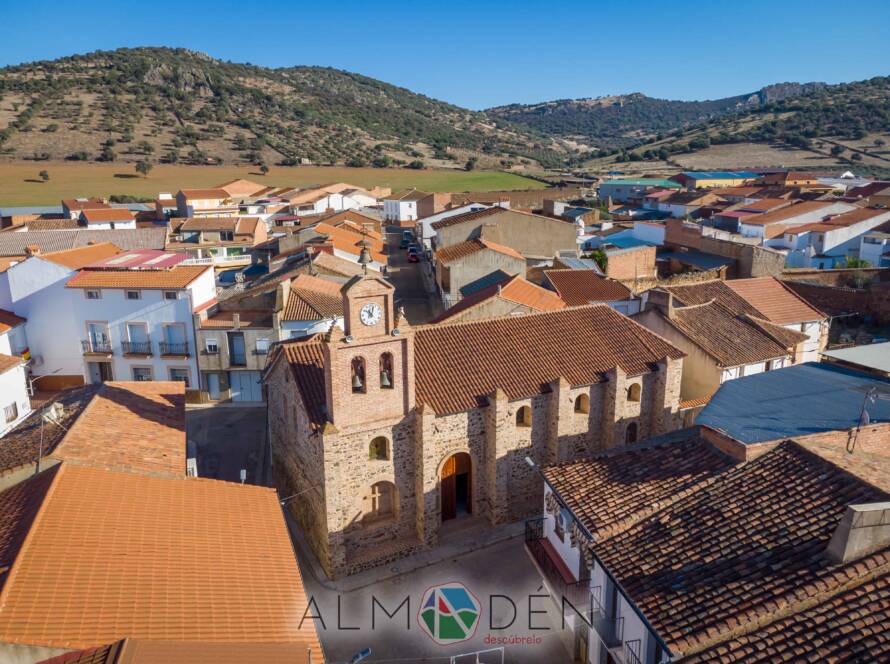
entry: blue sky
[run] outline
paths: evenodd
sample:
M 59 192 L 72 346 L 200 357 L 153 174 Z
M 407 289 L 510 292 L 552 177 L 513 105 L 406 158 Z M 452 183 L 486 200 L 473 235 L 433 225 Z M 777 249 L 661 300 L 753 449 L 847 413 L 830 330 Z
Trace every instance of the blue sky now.
M 259 2 L 223 0 L 212 2 L 180 0 L 52 1 L 5 2 L 2 13 L 6 28 L 0 46 L 0 64 L 5 65 L 101 49 L 145 45 L 186 46 L 222 59 L 272 66 L 300 64 L 326 65 L 358 72 L 472 109 L 507 103 L 637 92 L 670 99 L 708 99 L 750 92 L 772 82 L 819 80 L 834 83 L 890 74 L 890 1 L 862 1 L 848 4 L 818 0 L 714 2 L 599 0 L 557 2 L 462 0 L 391 2 L 386 0 L 307 2 L 288 0 Z

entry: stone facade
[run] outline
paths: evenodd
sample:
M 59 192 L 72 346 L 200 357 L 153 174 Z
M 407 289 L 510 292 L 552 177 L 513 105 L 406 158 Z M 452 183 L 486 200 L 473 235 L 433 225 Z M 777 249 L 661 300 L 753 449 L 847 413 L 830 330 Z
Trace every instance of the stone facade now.
M 287 503 L 329 576 L 351 574 L 437 544 L 443 523 L 443 473 L 447 463 L 461 452 L 469 457 L 467 512 L 492 527 L 535 515 L 544 494 L 540 477 L 524 460 L 529 456 L 538 464 L 570 461 L 610 447 L 668 431 L 676 426 L 682 360 L 665 358 L 650 373 L 630 377 L 616 367 L 601 383 L 574 387 L 561 378 L 533 397 L 511 400 L 499 389 L 487 396 L 486 403 L 463 412 L 439 415 L 429 405 L 414 402 L 413 330 L 393 312 L 391 287 L 382 280 L 368 278 L 346 287 L 346 337 L 341 340 L 330 338 L 324 344 L 328 423 L 313 429 L 287 361 L 272 360 L 266 378 L 270 409 L 269 420 L 275 470 L 282 496 L 298 495 Z M 393 510 L 381 518 L 367 518 L 378 482 L 393 486 Z M 376 377 L 376 358 L 383 353 L 393 354 L 393 388 L 382 388 Z M 367 368 L 364 392 L 353 392 L 348 371 L 355 357 L 363 357 Z M 384 311 L 381 321 L 370 326 L 357 323 L 359 313 L 368 302 L 379 303 Z M 377 457 L 369 451 L 373 440 L 383 437 L 388 453 Z

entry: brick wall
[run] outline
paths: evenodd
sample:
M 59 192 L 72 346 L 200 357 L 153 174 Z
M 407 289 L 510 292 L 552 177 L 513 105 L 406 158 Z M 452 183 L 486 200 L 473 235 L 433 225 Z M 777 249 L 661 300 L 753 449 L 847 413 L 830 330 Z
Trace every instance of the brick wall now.
M 649 279 L 657 277 L 655 264 L 656 252 L 656 247 L 640 247 L 609 254 L 606 270 L 606 275 L 617 280 Z

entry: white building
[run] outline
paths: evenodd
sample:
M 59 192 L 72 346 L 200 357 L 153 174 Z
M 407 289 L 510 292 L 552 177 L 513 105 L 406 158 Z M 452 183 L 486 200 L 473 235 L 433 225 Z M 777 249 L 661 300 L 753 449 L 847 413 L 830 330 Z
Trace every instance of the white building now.
M 216 295 L 213 267 L 181 264 L 185 257 L 180 254 L 157 251 L 125 252 L 81 270 L 64 284 L 67 296 L 74 304 L 72 313 L 77 336 L 64 342 L 78 352 L 81 360 L 81 372 L 86 382 L 95 383 L 111 380 L 181 380 L 194 389 L 199 385 L 194 314 L 214 302 Z
M 831 268 L 843 263 L 847 257 L 860 257 L 861 239 L 865 234 L 890 220 L 890 210 L 883 208 L 859 208 L 850 212 L 827 218 L 823 221 L 786 230 L 782 238 L 783 247 L 789 250 L 785 264 L 790 267 L 814 267 Z
M 890 232 L 876 230 L 865 234 L 860 239 L 859 258 L 868 261 L 874 267 L 890 267 Z
M 398 223 L 418 220 L 418 202 L 430 194 L 412 189 L 396 193 L 391 195 L 384 200 L 384 220 L 388 222 L 393 222 Z
M 785 231 L 795 227 L 822 221 L 832 216 L 852 211 L 857 208 L 853 205 L 841 202 L 821 201 L 806 201 L 761 214 L 755 214 L 749 215 L 739 220 L 739 233 L 744 236 L 759 239 L 764 246 L 775 246 L 781 248 L 784 244 L 783 236 Z
M 417 220 L 415 233 L 417 242 L 422 244 L 424 250 L 428 251 L 432 251 L 432 238 L 436 237 L 436 232 L 432 228 L 432 224 L 443 219 L 455 216 L 486 209 L 493 206 L 480 203 L 472 203 L 458 207 L 452 208 L 424 218 Z
M 25 320 L 8 311 L 0 310 L 0 437 L 20 423 L 31 411 L 28 380 L 26 369 L 26 358 L 21 356 L 27 353 L 27 343 L 25 337 Z

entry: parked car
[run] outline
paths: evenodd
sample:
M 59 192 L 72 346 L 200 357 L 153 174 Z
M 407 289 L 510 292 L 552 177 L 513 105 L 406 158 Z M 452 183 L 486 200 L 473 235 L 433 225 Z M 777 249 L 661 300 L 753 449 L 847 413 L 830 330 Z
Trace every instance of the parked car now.
M 400 242 L 399 248 L 401 249 L 405 249 L 409 247 L 410 246 L 412 242 L 411 238 L 407 238 L 403 236 Z
M 420 249 L 418 245 L 412 243 L 408 245 L 407 249 L 408 253 L 419 253 Z
M 420 257 L 418 253 L 416 252 L 412 252 L 410 253 L 409 253 L 407 258 L 409 263 L 419 263 L 420 261 Z

